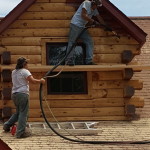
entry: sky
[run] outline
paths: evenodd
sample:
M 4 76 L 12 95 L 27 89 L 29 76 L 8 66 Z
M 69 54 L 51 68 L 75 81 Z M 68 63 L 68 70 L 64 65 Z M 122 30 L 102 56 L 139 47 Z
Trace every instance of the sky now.
M 150 16 L 150 0 L 110 0 L 110 2 L 111 2 L 126 15 L 129 16 Z M 22 1 L 23 0 L 0 0 L 0 17 L 3 17 L 7 15 L 16 5 Z

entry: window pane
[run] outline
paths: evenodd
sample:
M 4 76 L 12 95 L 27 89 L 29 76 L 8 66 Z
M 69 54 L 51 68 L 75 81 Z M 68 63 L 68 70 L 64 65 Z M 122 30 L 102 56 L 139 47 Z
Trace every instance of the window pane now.
M 86 72 L 64 72 L 62 73 L 58 76 L 55 78 L 48 78 L 47 86 L 48 88 L 48 94 L 86 94 L 87 92 L 87 84 L 86 79 L 87 81 Z
M 67 43 L 47 43 L 47 55 L 46 53 L 47 59 L 47 64 L 50 65 L 55 65 L 62 60 L 65 56 L 66 55 Z M 85 52 L 85 45 L 80 43 L 80 44 L 77 45 L 74 50 L 74 60 L 76 65 L 82 65 L 84 64 Z

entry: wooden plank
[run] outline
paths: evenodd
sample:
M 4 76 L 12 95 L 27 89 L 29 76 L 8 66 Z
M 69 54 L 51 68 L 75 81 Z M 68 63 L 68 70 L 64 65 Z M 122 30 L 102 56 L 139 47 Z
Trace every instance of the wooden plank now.
M 70 28 L 55 28 L 55 26 L 51 27 L 53 28 L 49 28 L 39 29 L 41 28 L 36 29 L 32 28 L 34 29 L 9 29 L 1 34 L 0 37 L 21 37 L 19 36 L 28 37 L 42 37 L 40 36 L 45 37 L 68 37 L 69 29 Z M 106 36 L 107 34 L 104 30 L 95 28 L 94 30 L 94 28 L 90 30 L 90 34 L 93 36 Z M 109 37 L 108 41 L 112 42 L 113 41 L 118 43 L 113 37 Z M 118 42 L 123 41 L 121 42 L 125 42 L 128 40 L 124 38 L 124 40 L 121 40 Z M 102 40 L 105 41 L 105 38 Z M 133 42 L 132 44 L 134 44 Z
M 104 63 L 121 63 L 121 59 L 120 54 L 95 54 L 93 58 L 94 60 L 94 62 L 99 63 L 99 62 Z
M 123 81 L 119 80 L 117 81 L 93 81 L 93 89 L 105 89 L 109 88 L 107 89 L 116 88 L 124 88 L 124 87 L 129 85 L 130 86 L 134 87 L 135 89 L 139 89 L 139 90 L 143 88 L 143 83 L 137 80 Z
M 138 108 L 143 108 L 144 106 L 144 98 L 140 97 L 134 97 L 130 99 L 125 99 L 125 104 L 128 105 L 133 105 Z
M 22 14 L 19 18 L 21 20 L 64 20 L 62 19 L 67 20 L 71 20 L 72 16 L 74 15 L 74 11 L 72 12 L 26 12 Z
M 78 117 L 76 116 L 85 117 L 90 117 L 107 116 L 123 116 L 124 114 L 124 107 L 104 107 L 100 108 L 83 108 L 85 109 L 81 108 L 53 108 L 51 109 L 53 113 L 56 117 Z M 36 117 L 38 118 L 41 117 L 42 114 L 40 109 L 30 109 L 29 112 L 29 117 L 33 118 Z M 46 115 L 47 116 L 51 116 L 50 111 L 46 109 L 45 111 Z M 13 110 L 12 108 L 13 112 L 15 112 L 14 108 Z
M 47 100 L 47 102 L 43 100 L 43 102 L 42 103 L 44 108 L 48 108 L 47 103 L 50 107 L 51 108 L 91 108 L 108 107 L 123 107 L 125 105 L 124 102 L 124 98 L 98 98 L 100 99 L 83 100 L 73 100 L 75 99 L 71 100 L 71 99 L 66 100 L 64 99 L 56 100 L 50 99 L 52 100 Z M 30 109 L 40 109 L 40 103 L 39 99 L 30 99 Z M 6 102 L 6 106 L 13 107 L 11 108 L 15 108 L 15 107 L 12 100 L 10 100 Z
M 71 66 L 65 66 L 63 69 L 63 71 L 88 71 L 86 72 L 95 71 L 117 71 L 121 70 L 121 71 L 125 69 L 126 68 L 133 68 L 133 70 L 138 72 L 142 70 L 148 70 L 150 69 L 150 65 L 132 65 L 116 64 L 101 64 L 97 65 L 77 65 L 73 67 Z M 54 66 L 49 66 L 38 64 L 29 64 L 28 67 L 29 65 L 29 70 L 32 72 L 45 72 L 45 73 L 49 71 Z M 13 70 L 15 68 L 15 64 L 11 64 L 13 65 L 3 65 L 0 67 L 2 71 L 4 69 L 9 69 Z M 62 66 L 60 66 L 54 70 L 54 72 L 58 72 L 58 71 L 62 70 Z
M 41 28 L 45 28 L 43 29 L 48 28 L 55 28 L 53 27 L 58 28 L 69 28 L 70 24 L 70 20 L 18 20 L 10 26 L 9 29 L 26 29 L 35 28 L 33 29 L 37 28 L 35 29 Z
M 122 99 L 124 94 L 123 93 L 123 89 L 117 89 L 111 88 L 113 89 L 101 89 L 97 90 L 97 89 L 92 90 L 92 98 L 118 98 L 122 97 Z
M 126 46 L 126 44 L 129 45 L 137 44 L 139 43 L 132 38 L 130 38 L 123 36 L 122 35 L 121 39 L 119 39 L 113 36 L 111 37 L 106 36 L 108 37 L 93 37 L 94 43 L 96 45 L 100 45 L 105 43 L 106 45 L 111 44 L 115 45 L 113 44 L 117 45 L 115 44 L 120 45 L 124 44 L 123 45 L 125 44 Z
M 41 47 L 39 46 L 5 46 L 6 51 L 10 51 L 11 53 L 11 55 L 41 55 Z
M 24 45 L 29 46 L 40 46 L 41 44 L 41 37 L 8 37 L 6 38 L 2 37 L 4 38 L 0 39 L 0 43 L 1 45 L 14 46 L 20 46 Z M 126 38 L 126 43 L 123 39 L 123 37 L 122 36 L 122 40 L 117 42 L 115 39 L 116 38 L 110 37 L 106 37 L 108 38 L 102 37 L 93 37 L 94 41 L 95 41 L 95 45 L 117 45 L 115 44 L 120 45 L 124 44 L 122 45 L 126 44 L 125 43 L 129 45 L 132 44 L 130 45 L 136 44 L 135 42 L 131 40 L 128 44 L 128 42 Z M 62 37 L 56 38 L 58 37 L 52 37 L 50 36 L 49 38 L 44 37 L 42 38 L 50 42 L 66 42 L 68 41 L 67 37 Z M 21 35 L 23 36 L 23 34 Z M 122 41 L 123 40 L 123 43 Z
M 141 53 L 140 52 L 139 48 L 138 50 L 139 45 L 95 45 L 94 48 L 94 54 L 120 54 L 125 50 L 131 50 L 134 55 L 137 54 Z
M 130 119 L 126 116 L 101 116 L 97 117 L 57 117 L 57 120 L 60 121 L 119 121 L 117 120 L 121 121 L 128 120 Z M 33 118 L 30 117 L 28 120 L 30 122 L 44 122 L 44 118 L 42 117 L 33 117 L 35 118 L 31 117 Z M 49 120 L 47 121 L 54 122 L 55 122 L 55 119 L 51 117 L 46 118 Z
M 31 10 L 31 12 L 34 11 L 38 12 L 40 11 L 44 12 L 42 11 L 51 12 L 72 12 L 76 10 L 77 5 L 71 6 L 73 5 L 67 5 L 64 3 L 36 3 L 29 8 L 26 10 L 30 12 Z
M 2 38 L 1 40 L 1 44 L 0 42 L 1 45 L 14 46 L 40 46 L 41 44 L 41 37 L 11 37 L 7 38 Z
M 92 79 L 93 81 L 104 80 L 122 80 L 123 79 L 123 75 L 122 71 L 107 71 L 103 72 L 93 72 L 92 75 Z
M 143 108 L 144 106 L 144 98 L 134 97 L 132 98 L 100 98 L 88 100 L 78 100 L 70 99 L 66 100 L 64 99 L 56 100 L 50 99 L 52 100 L 47 100 L 47 102 L 44 101 L 42 102 L 43 108 L 48 108 L 47 104 L 48 102 L 49 107 L 52 108 L 90 108 L 107 107 L 122 107 L 126 105 L 133 105 L 137 108 Z M 30 99 L 30 109 L 40 109 L 40 103 L 39 99 Z M 3 102 L 4 101 L 0 101 L 0 109 L 4 107 L 2 106 L 14 108 L 15 110 L 15 106 L 12 100 L 6 100 Z
M 30 64 L 38 64 L 39 63 L 40 65 L 41 61 L 41 55 L 11 55 L 11 64 L 16 64 L 17 59 L 20 57 L 24 57 L 30 60 Z

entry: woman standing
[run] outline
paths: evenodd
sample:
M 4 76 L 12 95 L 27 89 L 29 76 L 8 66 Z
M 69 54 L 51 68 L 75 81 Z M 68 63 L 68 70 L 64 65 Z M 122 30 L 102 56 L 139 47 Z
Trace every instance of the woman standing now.
M 21 57 L 17 60 L 17 64 L 15 70 L 12 71 L 12 81 L 13 85 L 12 90 L 12 99 L 16 107 L 16 113 L 12 115 L 8 121 L 4 123 L 3 129 L 5 130 L 3 131 L 9 132 L 11 127 L 17 122 L 19 123 L 17 125 L 16 138 L 23 138 L 28 137 L 31 135 L 30 133 L 26 131 L 26 125 L 28 113 L 29 107 L 29 82 L 34 83 L 40 83 L 44 84 L 45 82 L 45 80 L 43 78 L 39 79 L 35 79 L 32 75 L 28 69 L 28 60 L 25 58 Z

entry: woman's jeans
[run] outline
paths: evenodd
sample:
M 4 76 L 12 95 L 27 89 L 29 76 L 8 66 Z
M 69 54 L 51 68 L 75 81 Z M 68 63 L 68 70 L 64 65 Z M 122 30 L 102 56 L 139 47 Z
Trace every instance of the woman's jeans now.
M 93 41 L 87 30 L 80 36 L 79 40 L 80 38 L 86 46 L 86 56 L 85 63 L 88 64 L 90 62 L 92 62 L 93 56 L 93 50 L 94 46 Z M 70 50 L 70 49 L 74 43 L 75 43 L 76 39 L 82 31 L 84 28 L 79 27 L 73 24 L 70 24 L 69 40 L 68 43 L 67 54 Z M 68 62 L 69 60 L 73 60 L 74 61 L 73 55 L 73 51 L 72 51 L 67 58 Z
M 24 93 L 14 93 L 16 94 L 12 94 L 12 99 L 16 107 L 16 113 L 12 115 L 10 119 L 6 122 L 5 123 L 4 125 L 6 125 L 10 127 L 12 126 L 18 121 L 16 136 L 19 137 L 25 132 L 26 125 L 28 113 L 29 107 L 29 95 Z

